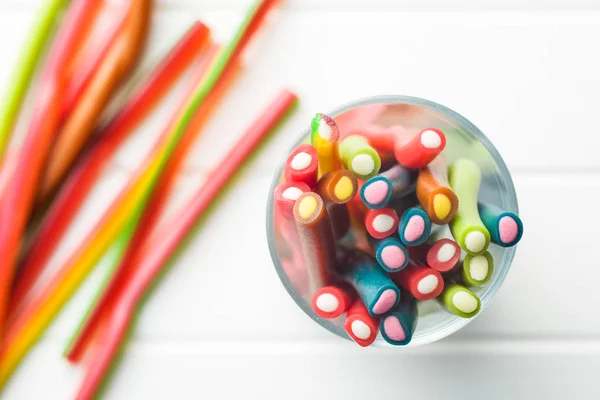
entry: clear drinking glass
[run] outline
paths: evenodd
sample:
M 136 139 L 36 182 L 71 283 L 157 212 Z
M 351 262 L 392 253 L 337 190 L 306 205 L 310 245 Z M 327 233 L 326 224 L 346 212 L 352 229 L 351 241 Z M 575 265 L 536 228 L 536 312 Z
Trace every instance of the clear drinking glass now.
M 342 106 L 329 113 L 334 119 L 355 108 L 383 104 L 387 106 L 384 117 L 386 124 L 418 128 L 431 127 L 439 128 L 446 134 L 447 144 L 443 154 L 449 162 L 461 157 L 469 158 L 477 162 L 482 170 L 482 183 L 479 196 L 481 200 L 495 204 L 505 210 L 518 213 L 517 199 L 511 176 L 501 156 L 489 140 L 477 127 L 457 113 L 439 104 L 426 100 L 413 97 L 391 95 L 365 98 Z M 273 191 L 282 180 L 283 169 L 286 158 L 290 151 L 301 143 L 310 141 L 310 121 L 306 122 L 307 129 L 303 131 L 292 149 L 281 156 L 281 162 L 274 176 L 270 190 L 267 207 L 267 235 L 271 256 L 280 279 L 290 295 L 304 312 L 320 325 L 343 338 L 350 340 L 343 327 L 344 317 L 333 320 L 322 319 L 312 311 L 310 294 L 301 294 L 290 273 L 290 269 L 306 269 L 303 265 L 287 265 L 287 270 L 283 267 L 280 255 L 282 243 L 274 228 L 274 210 Z M 409 346 L 418 346 L 439 340 L 457 331 L 469 323 L 473 318 L 465 319 L 445 311 L 435 299 L 419 303 L 419 315 L 417 327 Z M 481 299 L 481 313 L 491 301 L 503 282 L 509 270 L 515 254 L 516 247 L 504 248 L 491 244 L 488 250 L 492 253 L 495 262 L 493 276 L 487 284 L 481 287 L 471 288 Z M 374 345 L 389 346 L 379 335 Z

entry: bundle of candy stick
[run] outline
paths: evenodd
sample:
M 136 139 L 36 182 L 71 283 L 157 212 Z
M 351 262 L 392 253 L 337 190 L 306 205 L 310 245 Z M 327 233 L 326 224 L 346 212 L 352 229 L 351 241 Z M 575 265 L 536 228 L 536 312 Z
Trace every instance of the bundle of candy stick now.
M 312 121 L 310 144 L 301 144 L 290 153 L 285 163 L 283 181 L 274 191 L 274 222 L 279 253 L 284 270 L 299 293 L 311 302 L 313 311 L 320 317 L 327 319 L 345 318 L 343 324 L 348 336 L 362 347 L 372 345 L 379 334 L 389 344 L 402 346 L 410 343 L 418 322 L 418 302 L 436 299 L 448 312 L 463 318 L 473 318 L 481 308 L 480 299 L 470 288 L 484 285 L 491 279 L 494 269 L 494 260 L 488 249 L 490 245 L 502 248 L 516 245 L 522 237 L 523 227 L 518 215 L 477 199 L 482 176 L 479 165 L 466 158 L 455 159 L 450 165 L 445 158 L 446 135 L 440 129 L 426 126 L 414 131 L 403 126 L 381 127 L 371 123 L 342 132 L 332 117 L 318 113 Z
M 94 123 L 120 81 L 134 66 L 147 33 L 151 14 L 151 0 L 129 0 L 116 7 L 96 1 L 83 0 L 73 3 L 66 13 L 63 23 L 49 49 L 47 59 L 40 68 L 39 81 L 33 89 L 33 113 L 26 126 L 24 137 L 9 142 L 6 156 L 3 160 L 1 174 L 5 182 L 0 198 L 0 247 L 4 255 L 0 263 L 0 338 L 5 334 L 10 293 L 19 259 L 19 253 L 31 218 L 38 202 L 43 199 L 41 187 L 45 179 L 46 167 L 53 159 L 53 145 L 66 139 L 65 148 L 74 158 L 80 154 L 81 146 L 70 140 L 71 134 L 87 136 L 91 133 Z M 105 12 L 124 22 L 112 28 L 111 39 L 105 46 L 96 47 L 86 46 L 86 40 L 94 26 L 101 34 L 107 25 L 100 22 L 100 16 Z M 81 87 L 78 77 L 82 73 L 85 77 L 83 81 L 90 80 L 79 90 L 75 90 L 72 98 L 76 100 L 67 105 L 65 96 L 76 86 Z M 57 4 L 53 3 L 45 18 L 55 17 Z M 25 90 L 26 85 L 22 85 L 11 95 L 17 101 L 21 90 Z M 2 132 L 3 140 L 9 141 L 12 131 L 8 129 Z M 108 53 L 111 57 L 104 57 L 104 47 Z M 105 31 L 99 38 L 108 36 Z M 43 21 L 42 26 L 50 22 Z
M 23 140 L 13 140 L 12 129 L 34 69 L 32 64 L 16 75 L 19 81 L 7 94 L 6 120 L 0 126 L 0 156 L 6 146 L 0 173 L 0 214 L 4 215 L 0 227 L 0 245 L 5 251 L 0 267 L 0 387 L 8 381 L 15 370 L 98 262 L 111 249 L 115 249 L 110 273 L 65 355 L 73 362 L 85 362 L 86 373 L 78 395 L 82 400 L 97 396 L 145 298 L 194 227 L 270 132 L 293 110 L 297 97 L 289 90 L 281 90 L 209 174 L 206 182 L 164 227 L 159 225 L 186 157 L 205 123 L 241 71 L 242 55 L 279 0 L 255 0 L 229 42 L 222 46 L 212 42 L 209 28 L 200 22 L 193 23 L 171 50 L 134 90 L 133 94 L 103 129 L 96 132 L 98 119 L 138 58 L 151 20 L 152 0 L 130 0 L 116 3 L 91 0 L 79 0 L 69 6 L 43 66 L 33 116 Z M 46 270 L 49 260 L 118 149 L 166 96 L 170 89 L 188 69 L 192 71 L 188 91 L 149 153 L 92 228 L 87 232 L 78 232 L 83 239 L 58 267 L 50 273 Z M 68 0 L 52 0 L 44 10 L 39 27 L 35 29 L 23 62 L 35 63 L 42 53 L 44 35 L 56 24 L 61 8 Z

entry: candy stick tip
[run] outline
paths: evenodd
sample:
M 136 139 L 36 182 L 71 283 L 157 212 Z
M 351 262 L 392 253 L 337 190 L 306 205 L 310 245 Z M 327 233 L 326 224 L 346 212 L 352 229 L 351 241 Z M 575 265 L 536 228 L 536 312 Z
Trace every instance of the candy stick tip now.
M 484 250 L 486 242 L 485 236 L 482 232 L 478 231 L 474 231 L 467 234 L 465 238 L 465 245 L 467 250 L 474 253 L 478 253 Z

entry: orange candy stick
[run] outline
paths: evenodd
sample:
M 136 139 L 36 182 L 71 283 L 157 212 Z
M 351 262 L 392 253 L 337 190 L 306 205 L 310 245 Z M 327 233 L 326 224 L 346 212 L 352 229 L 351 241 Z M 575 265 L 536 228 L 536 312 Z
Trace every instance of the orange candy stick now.
M 416 188 L 416 192 L 419 202 L 433 223 L 441 225 L 449 223 L 454 217 L 458 209 L 459 203 L 458 198 L 454 192 L 449 186 L 447 177 L 446 162 L 439 156 L 426 167 L 420 170 L 417 180 Z
M 356 193 L 358 188 L 357 180 L 353 173 L 348 170 L 343 169 L 335 171 L 332 171 L 322 176 L 318 182 L 315 191 L 321 196 L 325 203 L 330 219 L 335 238 L 338 239 L 344 236 L 348 231 L 350 227 L 350 220 L 349 211 L 346 204 L 352 200 Z
M 135 64 L 141 51 L 142 46 L 147 33 L 151 12 L 151 0 L 131 0 L 131 6 L 127 17 L 121 30 L 99 65 L 74 108 L 67 118 L 57 136 L 44 176 L 40 195 L 42 202 L 52 195 L 80 153 L 90 136 L 96 124 L 101 113 L 122 80 Z
M 83 91 L 118 35 L 126 19 L 131 7 L 131 3 L 125 7 L 121 4 L 113 4 L 109 3 L 100 13 L 94 25 L 89 30 L 90 32 L 83 36 L 84 41 L 73 57 L 69 72 L 68 80 L 62 104 L 62 120 L 64 121 L 72 110 L 80 97 Z

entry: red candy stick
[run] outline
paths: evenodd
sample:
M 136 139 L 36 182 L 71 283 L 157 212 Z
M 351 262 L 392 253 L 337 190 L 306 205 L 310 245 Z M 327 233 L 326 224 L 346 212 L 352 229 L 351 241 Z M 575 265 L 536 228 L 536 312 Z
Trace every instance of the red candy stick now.
M 346 320 L 344 326 L 346 332 L 356 343 L 363 347 L 370 346 L 376 339 L 379 329 L 379 319 L 372 317 L 361 299 L 357 297 L 348 310 Z
M 356 292 L 347 286 L 339 285 L 330 285 L 318 289 L 314 294 L 312 298 L 312 309 L 319 317 L 329 319 L 337 318 L 344 314 L 350 307 L 356 297 Z
M 285 164 L 285 168 L 284 173 L 286 182 L 302 182 L 306 184 L 311 188 L 314 188 L 317 182 L 318 164 L 318 156 L 316 150 L 310 145 L 306 144 L 302 144 L 292 151 Z
M 356 131 L 356 134 L 363 136 L 370 142 L 368 143 L 380 152 L 386 152 L 393 151 L 397 162 L 406 168 L 415 169 L 419 169 L 425 167 L 445 148 L 446 140 L 444 133 L 440 130 L 435 128 L 426 128 L 422 130 L 416 135 L 411 134 L 407 129 L 401 126 L 385 127 L 374 125 L 367 125 Z
M 444 283 L 442 276 L 439 272 L 427 266 L 417 266 L 413 264 L 409 264 L 406 268 L 396 273 L 390 274 L 391 279 L 398 285 L 408 291 L 418 300 L 428 300 L 436 297 L 443 291 Z
M 454 268 L 459 262 L 461 254 L 461 250 L 459 246 L 453 239 L 443 238 L 431 243 L 426 243 L 419 246 L 408 248 L 411 260 L 420 264 L 425 264 L 434 269 L 440 272 L 446 272 Z
M 369 234 L 376 239 L 382 239 L 392 235 L 397 231 L 399 223 L 399 219 L 395 210 L 389 207 L 385 207 L 378 210 L 368 210 L 365 215 L 365 226 Z
M 404 135 L 399 135 L 396 141 L 394 152 L 397 162 L 401 165 L 407 168 L 418 169 L 426 166 L 445 148 L 446 140 L 445 136 L 441 130 L 434 128 L 426 128 L 410 139 L 406 140 Z

